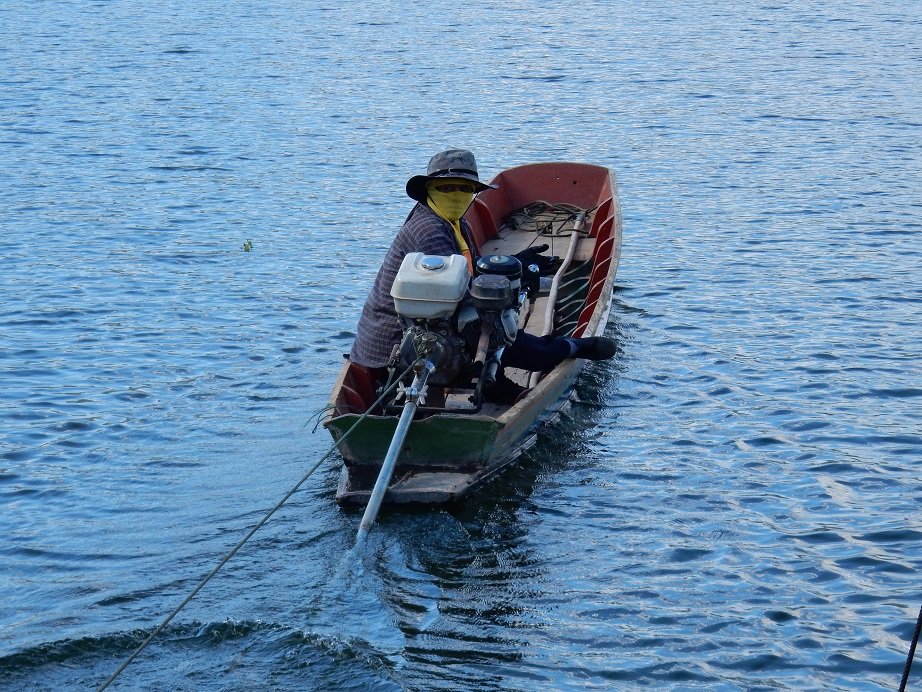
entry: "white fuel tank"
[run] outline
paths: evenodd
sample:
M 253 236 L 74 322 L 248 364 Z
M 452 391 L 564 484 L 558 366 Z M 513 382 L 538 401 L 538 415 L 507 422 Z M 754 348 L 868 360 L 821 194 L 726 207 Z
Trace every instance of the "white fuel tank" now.
M 464 296 L 469 284 L 470 274 L 466 258 L 462 255 L 440 256 L 427 255 L 417 252 L 406 255 L 397 274 L 391 290 L 397 313 L 404 317 L 414 319 L 434 319 L 451 317 L 458 303 Z

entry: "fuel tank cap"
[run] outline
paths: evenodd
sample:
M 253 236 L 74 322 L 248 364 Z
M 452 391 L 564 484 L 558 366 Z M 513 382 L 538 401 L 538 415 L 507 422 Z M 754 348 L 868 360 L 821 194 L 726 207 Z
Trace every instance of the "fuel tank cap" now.
M 446 264 L 444 258 L 439 256 L 424 256 L 420 262 L 420 268 L 430 271 L 436 271 L 444 269 Z

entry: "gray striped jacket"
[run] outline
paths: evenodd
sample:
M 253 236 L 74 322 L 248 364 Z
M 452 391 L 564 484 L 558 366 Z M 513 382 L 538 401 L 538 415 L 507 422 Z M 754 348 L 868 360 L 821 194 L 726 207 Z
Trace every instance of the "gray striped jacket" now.
M 422 252 L 426 254 L 444 256 L 461 253 L 450 225 L 425 206 L 417 203 L 395 237 L 378 272 L 357 326 L 357 334 L 349 355 L 350 361 L 371 368 L 386 366 L 395 344 L 400 342 L 402 335 L 401 325 L 396 313 L 390 291 L 404 257 L 411 252 Z M 476 262 L 477 251 L 470 239 L 470 229 L 462 219 L 462 228 Z

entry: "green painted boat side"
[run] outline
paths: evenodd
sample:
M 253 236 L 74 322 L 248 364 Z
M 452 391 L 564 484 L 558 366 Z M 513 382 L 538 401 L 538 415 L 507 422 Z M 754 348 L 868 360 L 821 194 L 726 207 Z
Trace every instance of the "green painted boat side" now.
M 491 480 L 535 443 L 539 429 L 558 415 L 569 403 L 569 395 L 583 365 L 582 361 L 574 360 L 560 365 L 513 407 L 497 419 L 481 417 L 459 419 L 457 415 L 439 415 L 411 423 L 410 431 L 419 434 L 403 449 L 395 475 L 396 480 L 387 491 L 384 501 L 390 504 L 441 504 L 458 500 Z M 340 446 L 345 463 L 336 498 L 342 504 L 363 505 L 367 502 L 376 473 L 385 454 L 397 422 L 392 417 L 375 416 L 366 418 Z M 325 423 L 337 441 L 360 416 L 348 413 Z M 430 453 L 420 455 L 420 442 Z M 370 422 L 361 434 L 360 428 Z M 356 447 L 349 445 L 358 440 Z
M 480 416 L 436 415 L 411 423 L 400 457 L 400 466 L 418 468 L 446 468 L 473 467 L 485 464 L 491 458 L 498 433 L 503 426 L 497 419 Z M 341 453 L 354 466 L 379 466 L 386 453 L 396 427 L 396 419 L 392 416 L 367 416 L 340 446 Z M 333 419 L 326 424 L 335 439 L 340 440 L 359 418 L 357 414 L 347 414 Z

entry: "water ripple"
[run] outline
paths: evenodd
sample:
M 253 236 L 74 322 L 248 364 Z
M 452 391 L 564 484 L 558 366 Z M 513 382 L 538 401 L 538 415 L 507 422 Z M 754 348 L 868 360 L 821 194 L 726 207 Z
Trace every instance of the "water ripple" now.
M 813 8 L 743 2 L 728 8 L 661 2 L 632 7 L 568 2 L 457 6 L 438 24 L 424 5 L 275 3 L 199 2 L 55 6 L 12 0 L 0 7 L 4 70 L 0 83 L 0 146 L 8 151 L 0 213 L 0 501 L 5 522 L 0 569 L 0 688 L 95 688 L 330 444 L 306 424 L 324 405 L 379 259 L 408 210 L 402 186 L 439 145 L 472 146 L 485 175 L 529 161 L 583 160 L 613 167 L 621 188 L 626 240 L 609 332 L 620 344 L 616 359 L 587 367 L 573 408 L 515 469 L 457 508 L 383 514 L 362 560 L 338 574 L 359 517 L 335 507 L 336 464 L 325 466 L 125 674 L 128 687 L 327 689 L 894 689 L 918 610 L 920 461 L 918 267 L 922 211 L 918 199 L 918 19 L 905 2 L 863 13 L 840 1 Z M 467 64 L 463 79 L 445 80 L 443 54 Z

